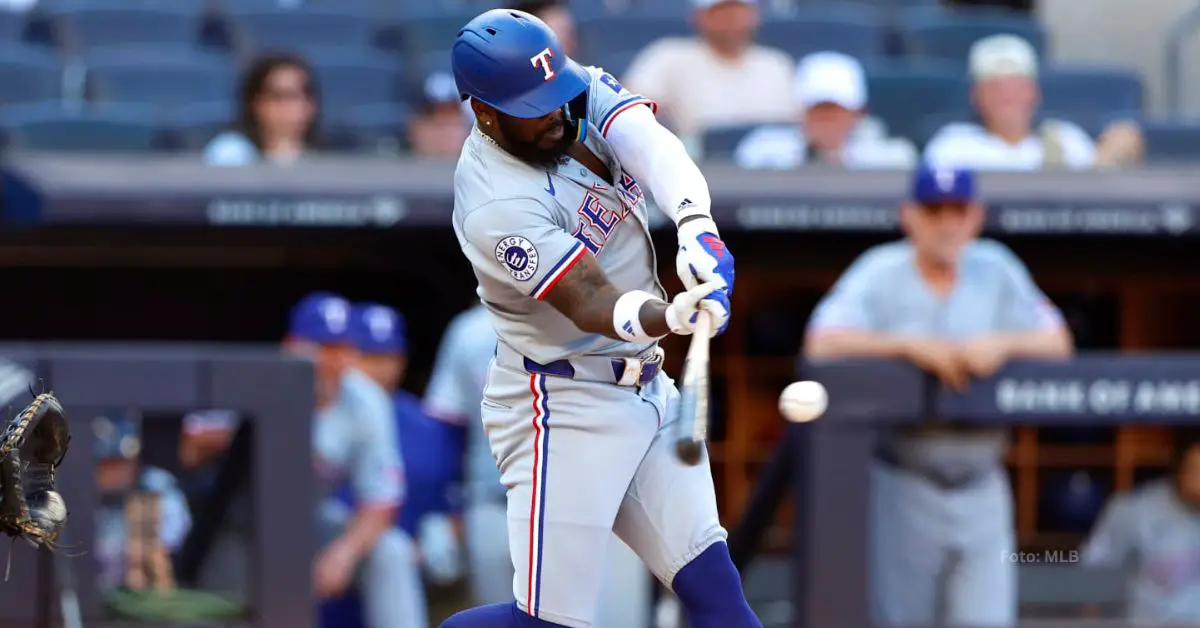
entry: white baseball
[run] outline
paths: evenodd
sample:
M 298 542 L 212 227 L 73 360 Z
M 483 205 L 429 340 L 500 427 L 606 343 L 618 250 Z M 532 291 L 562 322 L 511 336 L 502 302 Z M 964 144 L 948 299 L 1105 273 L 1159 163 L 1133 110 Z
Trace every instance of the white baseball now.
M 795 423 L 807 422 L 815 420 L 822 416 L 828 406 L 828 396 L 825 387 L 820 383 L 813 381 L 799 381 L 788 385 L 782 392 L 779 399 L 779 409 L 782 415 L 789 421 Z

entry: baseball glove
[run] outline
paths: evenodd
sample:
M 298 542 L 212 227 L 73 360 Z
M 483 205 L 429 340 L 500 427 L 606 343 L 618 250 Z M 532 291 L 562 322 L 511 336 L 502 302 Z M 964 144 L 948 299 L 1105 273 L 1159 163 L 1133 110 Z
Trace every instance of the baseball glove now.
M 62 406 L 53 393 L 36 394 L 32 402 L 10 421 L 0 438 L 0 531 L 10 536 L 23 538 L 35 545 L 53 548 L 67 517 L 66 503 L 56 490 L 55 471 L 67 452 L 70 436 L 67 422 Z

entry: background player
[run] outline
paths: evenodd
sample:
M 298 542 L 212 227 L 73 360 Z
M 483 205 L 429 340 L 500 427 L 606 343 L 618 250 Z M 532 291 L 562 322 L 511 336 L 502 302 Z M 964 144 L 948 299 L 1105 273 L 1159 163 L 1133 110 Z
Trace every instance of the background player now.
M 357 357 L 350 334 L 351 306 L 344 298 L 328 293 L 315 293 L 304 298 L 292 310 L 285 350 L 314 360 L 317 411 L 313 437 L 318 480 L 324 485 L 318 509 L 318 527 L 324 544 L 314 566 L 314 588 L 319 599 L 330 599 L 348 591 L 356 575 L 363 597 L 366 622 L 369 628 L 404 628 L 427 625 L 422 606 L 412 603 L 423 596 L 419 580 L 415 582 L 411 543 L 391 525 L 402 498 L 402 476 L 391 405 L 384 390 L 354 366 Z M 338 485 L 347 480 L 353 485 L 356 508 L 350 509 L 334 495 Z
M 484 426 L 508 491 L 508 522 L 517 603 L 481 607 L 455 615 L 443 625 L 449 628 L 532 626 L 591 626 L 601 582 L 597 570 L 614 530 L 682 600 L 693 628 L 762 626 L 747 606 L 717 518 L 714 491 L 708 463 L 688 468 L 673 456 L 669 407 L 678 398 L 671 381 L 662 372 L 657 340 L 671 333 L 691 334 L 700 308 L 712 314 L 717 334 L 727 326 L 734 265 L 710 216 L 707 184 L 680 141 L 654 120 L 651 102 L 625 90 L 610 74 L 572 62 L 547 26 L 529 14 L 499 8 L 480 15 L 461 29 L 451 55 L 456 82 L 476 113 L 476 127 L 466 142 L 456 170 L 454 229 L 479 281 L 479 292 L 499 337 L 482 404 Z M 657 204 L 678 226 L 677 268 L 687 289 L 668 304 L 659 281 L 640 180 L 649 186 Z
M 481 305 L 464 311 L 453 318 L 443 335 L 425 397 L 425 409 L 429 415 L 445 422 L 458 436 L 442 440 L 464 444 L 453 461 L 466 460 L 464 531 L 471 594 L 476 604 L 495 604 L 507 602 L 513 598 L 513 567 L 508 544 L 506 492 L 490 448 L 480 412 L 488 366 L 496 350 L 497 339 L 485 307 Z M 619 538 L 612 538 L 605 561 L 596 626 L 600 628 L 634 628 L 647 624 L 652 583 L 643 562 Z
M 1074 344 L 1060 313 L 1035 284 L 1024 266 L 1002 243 L 977 239 L 985 211 L 975 197 L 975 178 L 970 171 L 921 169 L 914 176 L 911 197 L 901 208 L 901 223 L 908 240 L 876 246 L 858 257 L 813 312 L 803 348 L 810 359 L 864 357 L 908 359 L 954 388 L 965 388 L 970 377 L 988 378 L 1010 359 L 1067 358 Z M 1014 550 L 1012 495 L 1002 460 L 1007 447 L 1006 430 L 937 424 L 886 436 L 872 471 L 872 609 L 877 625 L 1003 626 L 1016 624 L 1016 563 L 1002 558 Z M 934 617 L 940 595 L 945 602 L 945 618 Z

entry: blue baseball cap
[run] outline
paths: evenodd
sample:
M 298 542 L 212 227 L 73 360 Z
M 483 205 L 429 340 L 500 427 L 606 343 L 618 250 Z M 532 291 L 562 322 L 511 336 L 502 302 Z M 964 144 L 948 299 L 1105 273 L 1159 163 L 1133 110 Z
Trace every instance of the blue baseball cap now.
M 288 336 L 322 344 L 342 344 L 351 342 L 350 332 L 351 306 L 349 301 L 343 297 L 329 292 L 316 292 L 305 297 L 293 307 L 290 315 L 288 332 Z
M 372 303 L 362 303 L 354 305 L 350 327 L 354 344 L 361 352 L 374 354 L 383 353 L 402 353 L 407 349 L 405 318 L 395 309 L 382 304 Z
M 914 174 L 910 199 L 925 206 L 941 203 L 967 203 L 976 200 L 976 186 L 974 173 L 970 170 L 958 168 L 935 168 L 924 164 Z

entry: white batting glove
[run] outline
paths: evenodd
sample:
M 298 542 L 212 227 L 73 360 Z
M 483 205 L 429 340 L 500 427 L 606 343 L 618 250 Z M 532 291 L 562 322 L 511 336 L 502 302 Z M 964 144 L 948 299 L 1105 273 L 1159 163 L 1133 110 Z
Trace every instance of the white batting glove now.
M 733 283 L 735 277 L 733 256 L 721 239 L 715 223 L 709 216 L 687 218 L 677 230 L 678 248 L 676 260 L 676 271 L 686 289 L 690 289 L 701 283 L 720 279 L 725 282 L 727 292 L 732 293 Z
M 708 312 L 713 320 L 713 337 L 723 332 L 728 325 L 730 314 L 730 307 L 725 282 L 719 278 L 699 285 L 677 295 L 672 301 L 666 312 L 667 323 L 673 334 L 690 336 L 695 330 L 696 315 L 702 309 Z
M 462 568 L 459 543 L 451 519 L 443 514 L 431 514 L 422 518 L 419 524 L 418 535 L 418 543 L 422 556 L 426 573 L 431 581 L 439 585 L 447 585 L 456 581 L 462 576 Z

